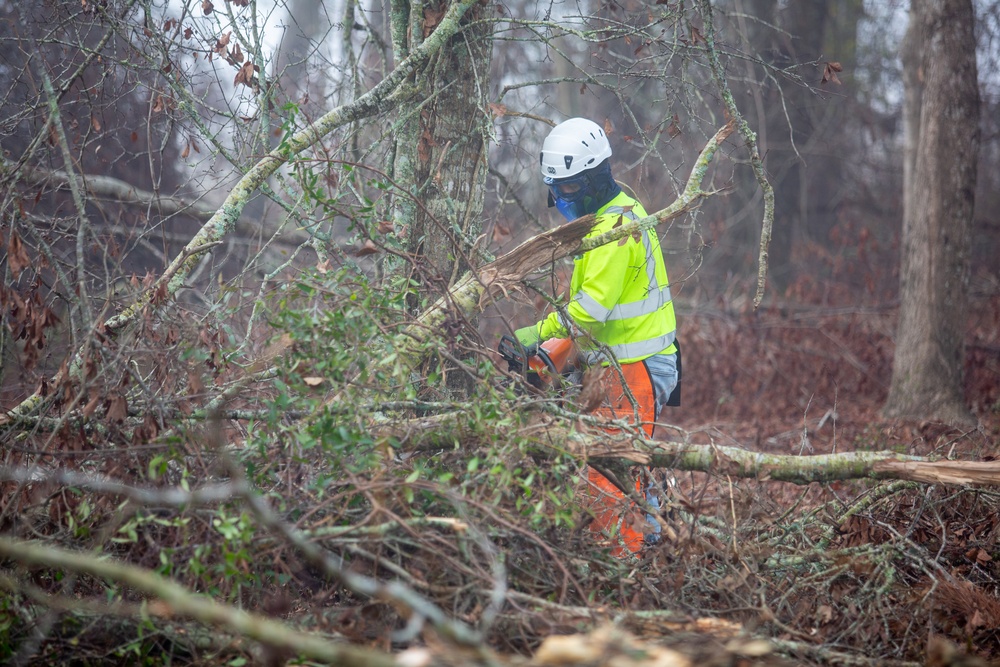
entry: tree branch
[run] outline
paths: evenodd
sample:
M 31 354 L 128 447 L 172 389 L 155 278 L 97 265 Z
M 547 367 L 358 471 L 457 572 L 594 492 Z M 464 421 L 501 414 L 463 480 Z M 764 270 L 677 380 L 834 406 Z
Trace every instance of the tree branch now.
M 193 237 L 185 248 L 171 263 L 157 280 L 120 313 L 104 322 L 107 333 L 114 334 L 138 318 L 145 308 L 168 298 L 181 288 L 199 260 L 200 254 L 231 232 L 253 193 L 266 184 L 267 179 L 292 158 L 316 143 L 326 135 L 345 124 L 383 112 L 403 98 L 416 92 L 405 87 L 407 79 L 458 31 L 460 20 L 473 4 L 473 0 L 452 3 L 432 34 L 390 73 L 366 93 L 352 102 L 329 111 L 312 125 L 296 133 L 264 157 L 241 178 L 221 206 Z M 43 397 L 36 392 L 7 412 L 12 417 L 29 414 L 43 402 Z M 70 374 L 75 375 L 82 363 L 82 355 L 79 349 L 69 365 Z M 53 382 L 62 378 L 60 373 Z
M 625 434 L 628 425 L 614 421 L 612 425 L 623 429 L 618 437 L 609 436 L 606 422 L 599 424 L 597 418 L 584 419 L 585 430 L 575 430 L 561 422 L 554 422 L 541 428 L 535 423 L 532 439 L 542 442 L 541 451 L 567 452 L 587 460 L 618 459 L 659 468 L 704 472 L 716 475 L 787 482 L 800 485 L 855 479 L 896 479 L 936 484 L 1000 486 L 1000 462 L 950 461 L 898 454 L 890 451 L 863 451 L 808 456 L 767 454 L 730 446 L 690 444 L 652 440 L 633 433 Z M 376 437 L 393 438 L 402 443 L 404 449 L 435 449 L 452 446 L 456 438 L 464 437 L 462 431 L 466 420 L 461 414 L 446 414 L 433 419 L 425 418 L 381 425 L 373 432 Z M 508 435 L 513 439 L 520 437 L 515 430 Z
M 155 207 L 164 215 L 183 213 L 202 219 L 210 219 L 216 212 L 216 208 L 202 201 L 190 201 L 179 197 L 165 196 L 137 188 L 126 182 L 110 176 L 94 175 L 82 176 L 85 191 L 89 196 L 110 198 L 123 203 L 138 204 Z M 0 157 L 0 178 L 7 179 L 18 178 L 29 184 L 38 185 L 51 184 L 58 188 L 72 188 L 74 176 L 62 170 L 46 170 L 26 165 L 21 165 Z
M 698 6 L 704 22 L 705 52 L 710 64 L 713 77 L 719 89 L 727 111 L 738 127 L 749 153 L 751 166 L 763 194 L 764 202 L 764 210 L 759 247 L 757 290 L 754 299 L 754 308 L 759 307 L 764 295 L 768 262 L 768 250 L 771 237 L 774 215 L 774 191 L 767 178 L 757 145 L 757 138 L 738 109 L 729 86 L 715 46 L 712 8 L 709 0 L 699 0 Z
M 263 158 L 241 178 L 218 210 L 191 240 L 188 247 L 197 247 L 220 240 L 230 232 L 253 193 L 266 183 L 267 179 L 292 158 L 316 143 L 326 135 L 345 124 L 383 112 L 402 95 L 414 95 L 416 91 L 406 91 L 402 88 L 409 77 L 457 32 L 460 19 L 475 2 L 467 1 L 452 3 L 433 33 L 387 76 L 366 93 L 352 102 L 329 111 L 312 125 L 300 130 Z M 161 277 L 130 306 L 106 321 L 105 328 L 112 333 L 132 322 L 159 293 L 170 297 L 180 288 L 198 260 L 198 256 L 183 253 L 174 260 Z
M 338 644 L 294 629 L 282 623 L 221 604 L 208 597 L 200 596 L 173 582 L 150 571 L 91 554 L 87 554 L 6 538 L 0 538 L 0 555 L 16 561 L 29 568 L 55 568 L 105 579 L 130 586 L 159 599 L 144 605 L 144 612 L 152 616 L 168 619 L 179 615 L 247 637 L 272 647 L 289 651 L 305 658 L 336 664 L 363 667 L 394 667 L 397 663 L 392 657 L 383 653 L 346 644 Z

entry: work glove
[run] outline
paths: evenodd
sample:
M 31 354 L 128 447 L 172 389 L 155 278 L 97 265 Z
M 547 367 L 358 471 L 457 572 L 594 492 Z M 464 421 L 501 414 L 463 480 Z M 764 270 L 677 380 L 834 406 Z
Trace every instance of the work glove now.
M 531 326 L 518 329 L 513 333 L 522 346 L 527 350 L 529 354 L 533 354 L 536 350 L 541 338 L 538 323 Z

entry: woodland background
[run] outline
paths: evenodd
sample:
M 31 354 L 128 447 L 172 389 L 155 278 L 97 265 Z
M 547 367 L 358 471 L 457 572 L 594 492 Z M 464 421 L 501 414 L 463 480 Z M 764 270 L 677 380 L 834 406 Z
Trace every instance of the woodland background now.
M 1000 428 L 1000 48 L 1000 4 L 987 0 L 927 0 L 464 2 L 441 0 L 85 0 L 0 2 L 0 306 L 0 590 L 0 660 L 12 664 L 408 664 L 983 664 L 1000 659 L 1000 497 L 995 459 Z M 581 410 L 587 394 L 530 392 L 495 354 L 499 336 L 538 318 L 563 298 L 580 229 L 534 238 L 559 224 L 537 175 L 537 151 L 552 124 L 579 114 L 603 124 L 612 139 L 614 172 L 658 217 L 684 348 L 683 406 L 663 412 L 653 442 L 628 429 L 605 437 Z M 590 537 L 576 482 L 587 460 L 624 475 L 630 463 L 651 462 L 662 487 L 664 541 L 635 560 L 617 561 Z

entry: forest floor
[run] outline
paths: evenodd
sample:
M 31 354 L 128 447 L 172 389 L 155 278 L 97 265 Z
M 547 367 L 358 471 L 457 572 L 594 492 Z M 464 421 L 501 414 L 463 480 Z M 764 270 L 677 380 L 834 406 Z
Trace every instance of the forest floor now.
M 611 560 L 581 523 L 537 529 L 530 511 L 508 506 L 495 536 L 496 552 L 503 552 L 508 598 L 488 634 L 499 664 L 640 667 L 680 665 L 1000 665 L 1000 492 L 869 479 L 804 485 L 693 472 L 675 474 L 676 485 L 664 513 L 675 532 L 632 563 Z M 966 339 L 965 398 L 978 424 L 963 428 L 928 420 L 885 419 L 881 414 L 891 376 L 897 309 L 890 277 L 852 281 L 800 277 L 781 297 L 755 310 L 732 289 L 702 289 L 714 298 L 692 298 L 693 285 L 676 284 L 684 369 L 682 406 L 661 413 L 656 439 L 737 447 L 790 456 L 877 450 L 976 461 L 1000 459 L 1000 280 L 982 271 L 974 276 Z M 287 573 L 286 584 L 267 583 L 243 596 L 246 607 L 297 627 L 383 650 L 401 650 L 388 639 L 408 622 L 389 602 L 350 594 L 306 564 L 291 546 L 247 538 L 241 567 Z M 403 575 L 441 609 L 473 624 L 492 594 L 493 572 L 458 531 L 441 528 L 326 540 L 332 549 L 359 555 L 351 566 L 390 580 Z M 122 559 L 154 567 L 166 546 L 182 564 L 211 539 L 227 557 L 237 558 L 220 539 L 216 514 L 191 511 L 180 530 L 153 521 L 143 539 L 119 548 Z M 276 453 L 274 459 L 287 466 L 288 502 L 326 512 L 333 522 L 372 520 L 363 505 L 349 516 L 342 496 L 331 494 L 318 503 L 313 488 L 297 481 L 309 479 L 311 459 L 285 461 Z M 428 632 L 411 645 L 413 664 L 476 664 Z M 211 658 L 163 658 L 162 664 L 240 664 L 264 658 L 260 650 L 226 639 Z M 379 478 L 351 483 L 406 520 L 412 504 L 399 484 L 387 485 Z M 463 506 L 481 511 L 481 525 L 496 527 L 492 489 L 472 486 Z M 82 664 L 76 629 L 47 645 L 54 662 Z M 471 446 L 439 453 L 441 468 L 468 471 Z M 62 531 L 58 503 L 52 501 L 40 522 Z M 95 623 L 93 656 L 107 650 L 108 632 Z M 546 465 L 511 447 L 509 464 Z M 412 464 L 393 462 L 390 472 L 403 478 Z M 217 474 L 209 461 L 194 477 L 205 480 Z M 419 662 L 419 649 L 432 648 L 437 662 Z M 518 486 L 503 496 L 510 505 L 522 498 Z M 93 659 L 90 664 L 130 664 L 130 652 L 121 662 Z M 452 504 L 438 503 L 434 512 L 454 512 Z M 121 632 L 122 646 L 134 641 L 128 628 Z M 216 582 L 223 593 L 233 570 Z M 162 634 L 179 646 L 178 632 Z
M 732 308 L 732 301 L 698 305 L 679 315 L 684 369 L 682 407 L 665 409 L 659 420 L 672 428 L 658 428 L 657 439 L 729 445 L 775 454 L 808 455 L 868 450 L 979 461 L 1000 458 L 1000 296 L 995 288 L 980 290 L 971 301 L 966 342 L 965 398 L 979 424 L 962 428 L 930 420 L 886 419 L 881 413 L 891 379 L 896 303 L 860 305 L 844 291 L 799 284 L 803 291 L 784 305 Z M 977 660 L 1000 660 L 1000 575 L 996 505 L 968 495 L 930 487 L 909 495 L 903 494 L 871 511 L 840 519 L 830 548 L 848 550 L 904 542 L 933 556 L 941 575 L 912 572 L 880 587 L 880 595 L 866 597 L 863 592 L 877 577 L 870 564 L 848 577 L 834 573 L 804 587 L 790 579 L 785 585 L 797 592 L 788 599 L 772 594 L 779 579 L 756 569 L 746 577 L 753 582 L 742 595 L 727 592 L 728 603 L 712 605 L 714 614 L 758 628 L 775 641 L 796 640 L 827 646 L 892 645 L 891 634 L 919 644 L 898 652 L 913 664 L 988 664 Z M 736 525 L 756 521 L 764 532 L 774 521 L 793 523 L 817 508 L 839 507 L 846 510 L 865 497 L 873 485 L 865 481 L 802 486 L 781 483 L 728 480 L 695 473 L 677 474 L 679 504 Z M 667 587 L 683 607 L 712 597 L 681 586 Z M 850 658 L 823 656 L 821 650 L 802 662 L 812 664 L 847 664 Z M 664 552 L 659 561 L 662 575 L 677 576 L 678 562 Z M 773 615 L 764 598 L 789 603 Z M 900 630 L 907 622 L 925 624 L 920 633 Z M 732 602 L 737 599 L 748 600 L 743 610 Z M 966 651 L 975 657 L 958 658 Z
M 674 426 L 690 441 L 737 445 L 760 451 L 784 454 L 820 454 L 866 449 L 885 449 L 908 454 L 979 458 L 1000 455 L 1000 295 L 977 299 L 970 311 L 970 327 L 966 342 L 965 397 L 979 425 L 962 429 L 930 420 L 887 419 L 881 415 L 891 379 L 895 309 L 822 306 L 764 308 L 752 313 L 701 310 L 682 320 L 684 373 L 683 406 L 665 410 L 659 420 Z M 661 430 L 660 438 L 677 439 Z

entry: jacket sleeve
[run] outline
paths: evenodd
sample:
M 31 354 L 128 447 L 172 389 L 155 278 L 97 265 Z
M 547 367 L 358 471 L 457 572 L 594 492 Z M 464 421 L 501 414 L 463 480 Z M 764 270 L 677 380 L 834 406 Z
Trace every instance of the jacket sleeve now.
M 565 310 L 572 322 L 564 322 L 561 313 L 553 312 L 539 323 L 542 340 L 582 333 L 598 337 L 611 311 L 620 299 L 629 265 L 628 245 L 636 242 L 628 236 L 624 242 L 612 242 L 591 250 L 576 262 L 572 284 L 580 284 L 579 290 L 574 294 Z

